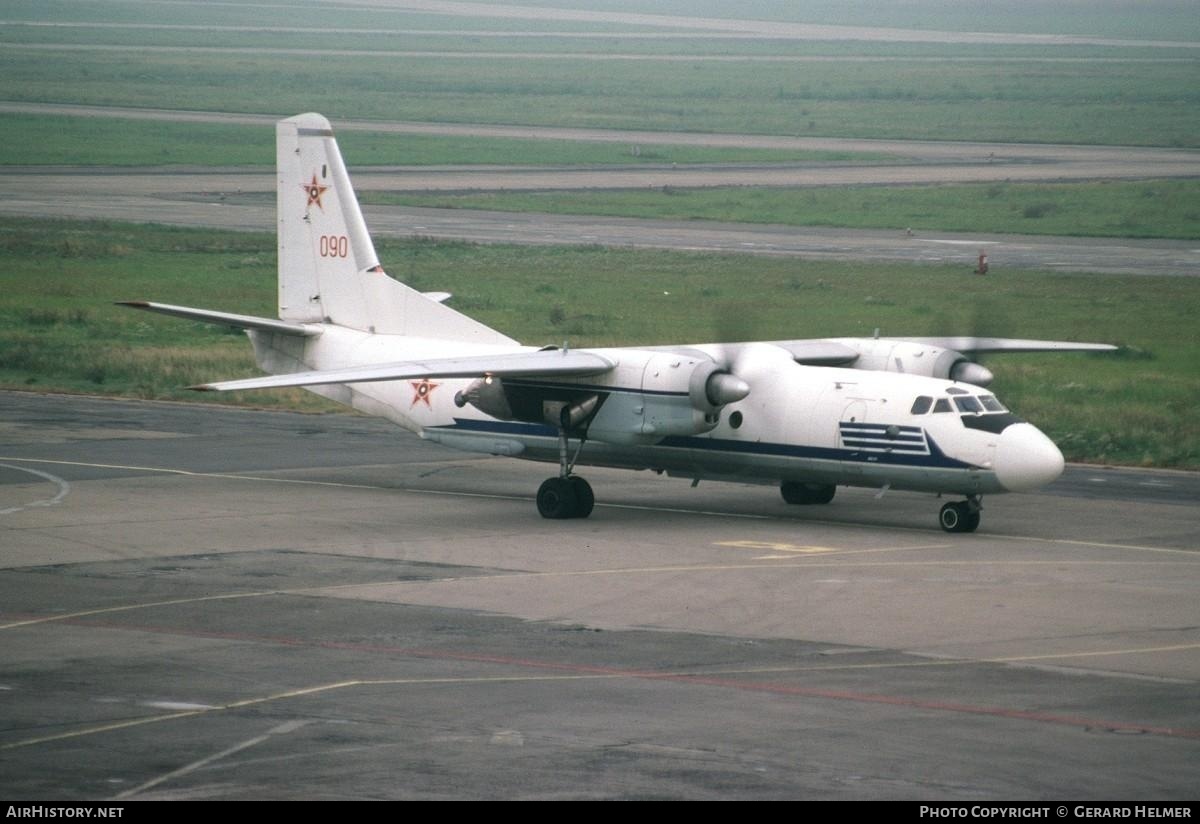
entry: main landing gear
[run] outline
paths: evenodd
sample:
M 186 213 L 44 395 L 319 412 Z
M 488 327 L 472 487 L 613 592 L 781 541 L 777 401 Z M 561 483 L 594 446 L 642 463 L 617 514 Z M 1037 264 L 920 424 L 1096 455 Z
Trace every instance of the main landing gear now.
M 982 506 L 978 496 L 970 496 L 967 501 L 947 503 L 940 509 L 939 522 L 944 531 L 968 533 L 975 531 L 979 525 Z
M 783 481 L 780 487 L 782 498 L 786 503 L 796 505 L 827 504 L 832 500 L 836 492 L 836 486 L 831 484 L 822 484 L 787 481 Z
M 571 474 L 574 463 L 583 447 L 584 439 L 581 439 L 573 460 L 568 460 L 567 440 L 566 429 L 559 428 L 559 457 L 560 471 L 558 476 L 550 478 L 542 483 L 537 493 L 537 507 L 540 515 L 545 518 L 556 519 L 587 518 L 594 508 L 594 494 L 588 482 L 582 478 Z

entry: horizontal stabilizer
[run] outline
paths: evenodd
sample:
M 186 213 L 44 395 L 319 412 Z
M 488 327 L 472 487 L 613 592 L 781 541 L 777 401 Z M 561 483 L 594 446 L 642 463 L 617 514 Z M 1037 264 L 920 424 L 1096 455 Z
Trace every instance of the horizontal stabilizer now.
M 614 361 L 600 355 L 585 351 L 540 350 L 523 352 L 403 362 L 304 372 L 219 382 L 188 387 L 197 391 L 224 391 L 370 382 L 420 378 L 457 378 L 493 376 L 582 376 L 601 374 L 615 367 Z
M 168 315 L 244 329 L 253 329 L 300 336 L 313 337 L 322 334 L 319 326 L 309 326 L 272 319 L 143 301 L 123 301 L 116 304 Z
M 953 350 L 966 354 L 1008 352 L 1015 353 L 1085 351 L 1115 351 L 1118 347 L 1107 344 L 1021 339 L 962 336 L 950 337 L 912 338 L 894 338 L 894 340 L 917 343 L 939 348 Z

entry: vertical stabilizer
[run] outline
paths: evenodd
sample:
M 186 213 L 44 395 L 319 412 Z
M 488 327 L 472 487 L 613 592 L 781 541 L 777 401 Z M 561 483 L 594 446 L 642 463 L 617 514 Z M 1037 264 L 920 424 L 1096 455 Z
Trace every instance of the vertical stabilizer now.
M 515 341 L 388 277 L 381 267 L 328 120 L 319 114 L 307 113 L 277 123 L 277 195 L 279 290 L 279 318 L 294 322 L 326 322 L 373 333 L 441 338 L 482 343 L 511 344 Z

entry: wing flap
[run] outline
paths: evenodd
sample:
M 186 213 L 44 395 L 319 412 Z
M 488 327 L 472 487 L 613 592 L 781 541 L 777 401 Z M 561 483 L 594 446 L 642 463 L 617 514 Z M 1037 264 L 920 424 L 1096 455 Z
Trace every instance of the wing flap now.
M 386 381 L 419 378 L 455 378 L 493 376 L 584 376 L 600 374 L 611 370 L 616 362 L 598 354 L 586 351 L 542 350 L 538 351 L 402 362 L 313 371 L 210 383 L 189 387 L 196 391 L 225 391 Z

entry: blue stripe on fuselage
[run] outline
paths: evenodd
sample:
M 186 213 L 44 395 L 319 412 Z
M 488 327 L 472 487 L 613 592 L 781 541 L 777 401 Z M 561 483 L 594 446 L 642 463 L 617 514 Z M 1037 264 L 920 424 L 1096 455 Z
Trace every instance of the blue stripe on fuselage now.
M 929 454 L 916 454 L 905 451 L 885 452 L 748 441 L 712 437 L 688 436 L 667 436 L 652 446 L 706 452 L 831 460 L 847 462 L 948 469 L 975 469 L 974 465 L 946 456 L 931 437 L 927 437 Z M 428 428 L 434 430 L 468 432 L 534 437 L 558 438 L 557 429 L 548 425 L 518 422 L 455 418 L 455 425 Z

